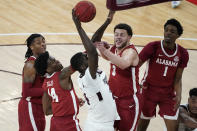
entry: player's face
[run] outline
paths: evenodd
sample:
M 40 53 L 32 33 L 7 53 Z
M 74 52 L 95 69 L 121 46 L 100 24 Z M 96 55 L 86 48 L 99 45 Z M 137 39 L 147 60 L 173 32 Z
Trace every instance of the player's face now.
M 62 64 L 57 60 L 53 57 L 51 55 L 48 60 L 48 69 L 50 73 L 50 71 L 54 72 L 61 71 L 63 68 Z
M 42 37 L 36 37 L 33 41 L 32 45 L 31 43 L 31 48 L 34 54 L 35 53 L 37 55 L 38 55 L 45 52 L 46 50 L 46 46 L 45 39 Z
M 129 36 L 126 30 L 122 29 L 116 29 L 114 33 L 114 41 L 116 48 L 121 49 L 125 47 L 126 45 L 127 47 L 127 43 L 128 45 L 131 38 L 131 36 Z
M 189 109 L 191 112 L 191 113 L 196 114 L 197 114 L 197 96 L 192 96 L 188 99 Z
M 176 39 L 179 37 L 178 32 L 176 26 L 171 25 L 167 25 L 164 30 L 164 39 L 165 43 L 170 43 L 168 44 L 172 43 L 175 43 Z

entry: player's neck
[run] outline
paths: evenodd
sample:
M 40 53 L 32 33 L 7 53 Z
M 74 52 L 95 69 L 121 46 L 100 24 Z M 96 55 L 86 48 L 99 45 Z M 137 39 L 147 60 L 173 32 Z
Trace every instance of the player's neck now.
M 116 54 L 120 54 L 122 50 L 124 50 L 126 47 L 130 45 L 130 43 L 127 43 L 124 47 L 116 48 L 116 52 L 115 50 Z
M 176 43 L 174 42 L 170 43 L 166 43 L 164 40 L 163 43 L 164 48 L 171 49 L 169 50 L 174 50 L 176 47 Z

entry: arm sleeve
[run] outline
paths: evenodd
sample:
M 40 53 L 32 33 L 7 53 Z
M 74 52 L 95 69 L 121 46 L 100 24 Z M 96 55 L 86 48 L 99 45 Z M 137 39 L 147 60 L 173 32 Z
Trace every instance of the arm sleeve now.
M 189 60 L 189 55 L 187 50 L 181 47 L 181 57 L 179 65 L 180 68 L 184 68 L 187 67 L 187 64 Z
M 33 85 L 32 83 L 24 83 L 23 85 L 23 89 L 22 93 L 23 91 L 23 96 L 26 97 L 30 97 L 28 96 L 33 97 L 39 97 L 43 95 L 44 90 L 41 88 L 33 88 L 32 89 Z
M 140 61 L 141 59 L 143 63 L 144 62 L 150 58 L 152 57 L 155 52 L 155 49 L 157 45 L 153 42 L 148 44 L 142 49 L 142 50 L 139 55 Z

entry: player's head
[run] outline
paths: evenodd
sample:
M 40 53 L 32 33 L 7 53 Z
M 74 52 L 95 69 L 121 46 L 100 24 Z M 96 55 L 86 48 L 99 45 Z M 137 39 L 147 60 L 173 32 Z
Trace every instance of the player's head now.
M 164 25 L 164 40 L 166 43 L 170 43 L 175 42 L 177 38 L 181 36 L 183 32 L 183 28 L 180 23 L 180 22 L 175 19 L 169 19 Z
M 197 114 L 197 88 L 194 88 L 189 91 L 189 96 L 188 100 L 189 108 L 190 112 L 194 114 Z
M 25 55 L 25 58 L 28 58 L 33 55 L 37 56 L 41 53 L 45 52 L 46 50 L 45 38 L 40 34 L 31 34 L 26 40 L 27 48 L 28 48 Z
M 114 40 L 115 46 L 119 49 L 121 49 L 128 45 L 133 34 L 132 29 L 129 25 L 124 23 L 121 23 L 119 24 L 114 27 Z
M 35 62 L 34 66 L 38 74 L 40 74 L 42 76 L 46 75 L 44 74 L 47 73 L 51 74 L 58 71 L 61 71 L 63 68 L 62 64 L 57 60 L 53 57 L 49 56 L 49 54 L 46 50 L 46 52 L 40 54 L 37 58 Z
M 86 68 L 87 70 L 88 64 L 88 58 L 86 53 L 79 52 L 74 55 L 72 57 L 70 61 L 70 63 L 73 69 L 80 72 L 81 73 L 85 73 Z

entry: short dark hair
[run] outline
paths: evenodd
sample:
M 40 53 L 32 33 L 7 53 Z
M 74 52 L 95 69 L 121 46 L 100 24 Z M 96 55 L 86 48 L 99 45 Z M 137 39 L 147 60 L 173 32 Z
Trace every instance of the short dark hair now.
M 133 34 L 132 29 L 129 25 L 124 23 L 121 23 L 117 25 L 114 27 L 114 33 L 116 29 L 123 29 L 127 31 L 127 34 L 131 36 L 131 38 Z
M 189 91 L 189 95 L 190 97 L 193 96 L 197 96 L 197 88 L 194 88 Z
M 80 71 L 80 67 L 83 63 L 84 58 L 83 60 L 84 54 L 81 52 L 79 52 L 74 55 L 72 57 L 70 61 L 70 63 L 73 69 L 79 71 Z
M 39 75 L 44 76 L 46 72 L 48 64 L 47 62 L 49 57 L 49 54 L 46 50 L 46 52 L 39 55 L 35 61 L 35 62 L 34 66 L 36 70 Z
M 30 47 L 34 39 L 38 37 L 43 37 L 41 38 L 46 39 L 40 34 L 31 34 L 26 40 L 26 44 L 28 49 L 27 50 L 25 56 L 25 58 L 28 58 L 33 55 L 33 53 Z
M 167 25 L 172 25 L 176 27 L 177 29 L 178 35 L 181 36 L 183 32 L 183 28 L 179 21 L 178 22 L 177 20 L 173 18 L 168 20 L 167 21 L 164 26 L 164 30 Z

